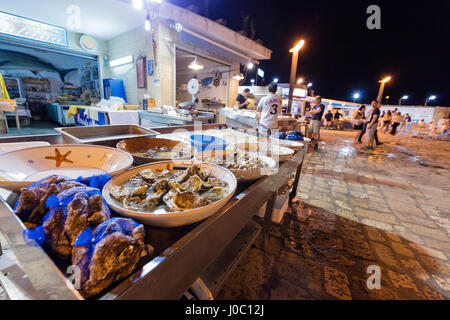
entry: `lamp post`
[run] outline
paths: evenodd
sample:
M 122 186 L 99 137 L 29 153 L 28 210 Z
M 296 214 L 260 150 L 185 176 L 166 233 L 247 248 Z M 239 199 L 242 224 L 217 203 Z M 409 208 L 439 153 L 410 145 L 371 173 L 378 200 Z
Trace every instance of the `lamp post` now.
M 298 57 L 299 51 L 303 46 L 305 41 L 304 40 L 300 40 L 294 48 L 290 49 L 291 54 L 292 52 L 292 58 L 290 76 L 289 96 L 288 105 L 288 114 L 289 112 L 290 114 L 292 105 L 293 97 L 294 86 L 296 81 L 296 76 L 298 61 Z
M 401 101 L 404 100 L 406 100 L 410 97 L 407 95 L 405 95 L 399 99 L 399 105 L 401 105 Z
M 355 93 L 354 95 L 353 93 L 353 102 L 356 102 L 354 101 L 360 98 L 360 94 L 359 93 Z
M 385 78 L 384 79 L 379 81 L 380 83 L 379 94 L 378 92 L 377 102 L 381 104 L 382 102 L 382 98 L 384 90 L 385 84 L 392 79 L 391 78 L 390 76 Z
M 435 97 L 437 96 L 433 95 L 429 97 L 428 97 L 425 102 L 425 106 L 427 106 L 429 100 L 430 101 L 434 100 L 437 98 Z
M 278 83 L 279 81 L 279 79 L 278 78 L 274 78 L 273 81 L 274 83 Z

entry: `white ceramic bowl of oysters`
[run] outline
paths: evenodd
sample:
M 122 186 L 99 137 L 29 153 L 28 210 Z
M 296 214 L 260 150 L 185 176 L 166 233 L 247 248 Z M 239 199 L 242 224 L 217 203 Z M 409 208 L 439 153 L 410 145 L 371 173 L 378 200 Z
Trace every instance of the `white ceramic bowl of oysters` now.
M 280 162 L 283 162 L 288 160 L 294 155 L 295 151 L 289 148 L 284 147 L 277 144 L 271 143 L 269 144 L 267 140 L 265 141 L 260 140 L 259 142 L 255 143 L 240 143 L 235 146 L 237 149 L 249 152 L 256 152 L 272 158 Z
M 195 153 L 194 160 L 203 163 L 213 163 L 224 167 L 231 171 L 235 175 L 239 182 L 252 181 L 274 173 L 277 168 L 277 161 L 260 153 L 250 152 L 237 149 L 239 150 L 213 150 Z M 255 163 L 255 160 L 263 166 L 256 167 L 246 167 L 246 163 Z M 244 160 L 241 159 L 245 156 Z
M 213 200 L 208 204 L 191 209 L 187 208 L 181 211 L 174 211 L 168 210 L 165 201 L 160 200 L 157 206 L 151 209 L 130 208 L 129 206 L 125 206 L 123 201 L 118 200 L 112 196 L 112 193 L 129 184 L 129 179 L 141 178 L 140 172 L 149 172 L 154 173 L 155 177 L 163 175 L 166 169 L 170 172 L 176 171 L 183 172 L 194 165 L 193 161 L 180 161 L 175 162 L 169 161 L 156 162 L 132 168 L 110 180 L 105 186 L 103 190 L 103 196 L 112 210 L 123 216 L 132 218 L 144 224 L 160 227 L 175 227 L 192 224 L 203 220 L 209 217 L 221 209 L 232 197 L 237 187 L 237 181 L 234 175 L 228 170 L 217 165 L 209 164 L 196 164 L 200 168 L 200 172 L 204 173 L 214 178 L 218 178 L 226 184 L 219 200 Z M 154 194 L 155 190 L 147 192 L 145 200 L 150 194 Z M 159 178 L 153 181 L 159 181 Z

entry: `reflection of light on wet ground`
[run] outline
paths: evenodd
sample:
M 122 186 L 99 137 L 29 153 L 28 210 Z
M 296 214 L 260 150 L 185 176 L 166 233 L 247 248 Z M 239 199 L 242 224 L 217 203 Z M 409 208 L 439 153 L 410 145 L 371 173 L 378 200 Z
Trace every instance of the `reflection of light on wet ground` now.
M 369 155 L 368 158 L 369 160 L 380 161 L 383 159 L 378 155 Z
M 385 155 L 389 158 L 395 158 L 396 156 L 392 153 L 388 153 Z
M 355 155 L 355 149 L 353 147 L 349 146 L 345 146 L 338 149 L 340 155 L 344 156 L 348 156 Z

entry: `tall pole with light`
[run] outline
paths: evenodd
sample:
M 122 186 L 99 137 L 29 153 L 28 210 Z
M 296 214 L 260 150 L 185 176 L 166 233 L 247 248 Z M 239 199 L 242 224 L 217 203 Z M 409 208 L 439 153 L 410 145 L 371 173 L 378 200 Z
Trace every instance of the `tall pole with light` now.
M 377 102 L 381 104 L 382 103 L 382 99 L 384 90 L 385 84 L 391 80 L 391 78 L 390 76 L 385 78 L 384 79 L 379 81 L 380 83 L 379 94 L 378 92 Z
M 360 98 L 360 94 L 358 93 L 354 93 L 353 96 L 353 103 L 358 99 Z
M 402 100 L 406 100 L 410 97 L 407 95 L 402 96 L 399 100 L 399 105 L 401 105 Z
M 288 113 L 292 113 L 291 112 L 293 97 L 293 93 L 296 80 L 297 67 L 298 63 L 298 57 L 300 49 L 303 47 L 305 41 L 304 40 L 300 40 L 294 48 L 290 49 L 290 52 L 293 53 L 292 56 L 291 68 L 290 77 L 289 96 L 288 105 Z
M 435 100 L 437 98 L 435 97 L 437 96 L 433 95 L 431 96 L 430 96 L 426 99 L 425 104 L 425 106 L 427 106 L 429 101 Z

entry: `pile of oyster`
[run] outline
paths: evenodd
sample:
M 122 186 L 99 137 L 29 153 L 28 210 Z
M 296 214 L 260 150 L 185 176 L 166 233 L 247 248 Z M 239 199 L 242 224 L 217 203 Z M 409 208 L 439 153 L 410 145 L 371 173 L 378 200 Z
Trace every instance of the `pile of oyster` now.
M 251 157 L 248 153 L 236 152 L 230 157 L 229 155 L 222 157 L 215 157 L 207 161 L 208 162 L 219 165 L 225 168 L 232 170 L 254 170 L 266 168 L 267 164 L 258 157 L 252 156 Z
M 171 152 L 169 148 L 164 146 L 160 147 L 156 146 L 155 148 L 149 149 L 144 152 L 136 152 L 135 155 L 144 157 L 148 157 L 153 159 L 168 158 L 170 158 L 170 154 L 167 158 L 167 153 Z
M 220 179 L 212 176 L 195 165 L 194 165 L 183 171 L 173 170 L 166 170 L 156 173 L 150 169 L 142 170 L 139 174 L 132 177 L 123 185 L 111 189 L 110 193 L 113 198 L 121 202 L 124 207 L 130 210 L 148 212 L 152 212 L 163 206 L 166 211 L 171 212 L 175 212 L 202 207 L 222 199 L 229 193 L 228 184 Z

